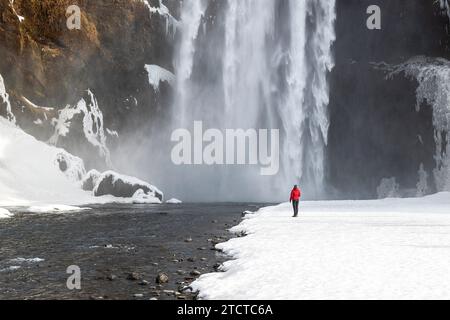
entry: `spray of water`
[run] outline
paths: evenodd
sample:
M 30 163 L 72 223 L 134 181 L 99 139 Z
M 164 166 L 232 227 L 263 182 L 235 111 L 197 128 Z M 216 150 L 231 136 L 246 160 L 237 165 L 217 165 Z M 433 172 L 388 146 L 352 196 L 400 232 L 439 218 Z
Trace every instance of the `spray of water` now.
M 168 157 L 163 163 L 155 163 L 154 168 L 163 168 L 175 179 L 157 178 L 158 183 L 168 193 L 186 200 L 235 201 L 273 201 L 284 200 L 293 184 L 301 184 L 310 198 L 323 195 L 325 171 L 325 154 L 329 124 L 328 115 L 328 90 L 327 75 L 333 67 L 332 45 L 334 41 L 335 0 L 229 0 L 223 6 L 207 0 L 189 0 L 182 3 L 181 18 L 178 25 L 179 41 L 174 59 L 175 73 L 175 95 L 169 131 L 179 127 L 192 129 L 194 121 L 202 121 L 205 128 L 230 129 L 280 129 L 281 168 L 277 175 L 265 177 L 260 175 L 259 167 L 245 166 L 170 166 Z M 152 176 L 156 177 L 163 170 L 153 170 Z M 170 137 L 170 131 L 158 137 Z M 210 11 L 214 5 L 219 12 Z

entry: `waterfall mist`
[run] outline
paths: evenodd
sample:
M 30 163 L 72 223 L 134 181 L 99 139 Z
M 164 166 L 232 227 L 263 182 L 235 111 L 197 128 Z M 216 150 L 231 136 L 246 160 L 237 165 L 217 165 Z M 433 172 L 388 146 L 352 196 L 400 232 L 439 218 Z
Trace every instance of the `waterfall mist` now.
M 224 1 L 190 0 L 183 2 L 177 37 L 177 44 L 174 58 L 175 80 L 173 102 L 162 118 L 155 122 L 139 153 L 146 153 L 147 165 L 142 162 L 151 181 L 162 188 L 170 196 L 175 196 L 187 201 L 276 201 L 285 200 L 293 184 L 300 184 L 306 191 L 306 198 L 317 198 L 324 196 L 325 151 L 329 126 L 328 113 L 328 92 L 327 75 L 333 67 L 332 45 L 334 41 L 335 1 L 325 0 L 232 0 Z M 174 165 L 171 160 L 171 149 L 175 144 L 170 140 L 173 130 L 180 128 L 191 130 L 195 121 L 202 121 L 204 129 L 217 129 L 223 131 L 227 129 L 278 129 L 280 133 L 280 170 L 275 176 L 262 176 L 257 165 Z

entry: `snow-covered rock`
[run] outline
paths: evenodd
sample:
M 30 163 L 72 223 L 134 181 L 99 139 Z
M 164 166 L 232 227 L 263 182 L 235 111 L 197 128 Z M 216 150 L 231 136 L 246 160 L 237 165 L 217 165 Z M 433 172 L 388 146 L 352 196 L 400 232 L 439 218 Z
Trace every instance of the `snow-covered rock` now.
M 82 160 L 71 155 L 62 149 L 50 146 L 27 134 L 15 125 L 0 116 L 0 206 L 25 206 L 37 203 L 65 203 L 70 204 L 91 202 L 93 198 L 91 194 L 83 191 L 75 180 L 81 175 L 84 170 Z
M 88 90 L 85 98 L 82 98 L 75 106 L 68 105 L 63 109 L 58 111 L 58 117 L 51 120 L 54 127 L 54 133 L 49 140 L 50 144 L 57 146 L 60 138 L 62 137 L 66 137 L 70 132 L 75 116 L 79 116 L 82 117 L 82 125 L 84 136 L 89 143 L 94 147 L 98 149 L 99 154 L 105 161 L 108 166 L 112 166 L 110 156 L 110 152 L 107 146 L 107 137 L 105 133 L 103 114 L 92 91 Z
M 111 195 L 115 197 L 124 198 L 132 198 L 139 195 L 142 199 L 143 194 L 159 199 L 160 203 L 163 199 L 163 193 L 154 186 L 148 183 L 133 177 L 122 175 L 113 171 L 107 171 L 100 175 L 95 186 L 93 191 L 95 196 Z M 144 194 L 138 192 L 140 189 Z
M 96 186 L 101 175 L 102 174 L 98 171 L 94 169 L 92 170 L 91 170 L 86 174 L 82 180 L 81 185 L 82 183 L 82 189 L 86 191 L 93 191 Z
M 93 170 L 86 173 L 83 160 L 74 156 L 62 149 L 51 146 L 37 140 L 3 117 L 0 117 L 0 206 L 27 206 L 31 212 L 51 212 L 80 211 L 80 208 L 70 206 L 86 204 L 119 202 L 124 203 L 161 203 L 164 194 L 155 187 L 150 184 L 135 178 L 121 175 L 112 171 L 101 174 L 97 171 Z M 7 213 L 2 210 L 2 215 L 6 217 Z M 139 189 L 143 193 L 136 193 Z
M 138 189 L 132 197 L 132 202 L 135 204 L 161 204 L 162 202 L 162 198 L 158 198 L 156 194 L 149 192 L 151 193 L 147 193 L 142 189 Z
M 149 4 L 148 0 L 141 0 L 145 5 L 148 8 L 150 15 L 157 14 L 165 18 L 166 22 L 166 35 L 169 35 L 174 36 L 176 31 L 179 24 L 179 23 L 172 15 L 167 7 L 163 4 L 162 0 L 159 0 L 159 2 L 158 7 L 153 7 Z
M 56 163 L 60 170 L 70 180 L 74 182 L 80 181 L 86 173 L 83 160 L 80 158 L 74 156 L 63 150 L 61 150 L 56 156 Z
M 12 259 L 11 260 L 10 258 L 9 263 L 20 264 L 29 264 L 43 262 L 45 261 L 45 259 L 37 257 L 33 258 L 27 258 L 20 257 Z
M 174 85 L 175 81 L 176 78 L 174 74 L 167 70 L 156 65 L 146 65 L 145 68 L 148 74 L 149 83 L 154 89 L 157 93 L 159 91 L 159 87 L 161 82 L 165 82 L 169 84 L 170 85 Z
M 9 98 L 9 94 L 7 93 L 3 77 L 0 74 L 0 100 L 1 98 L 0 105 L 4 104 L 6 108 L 6 113 L 7 119 L 11 122 L 15 123 L 16 119 L 13 113 L 12 112 L 11 104 Z
M 182 204 L 182 201 L 175 198 L 173 198 L 171 199 L 166 201 L 167 204 Z

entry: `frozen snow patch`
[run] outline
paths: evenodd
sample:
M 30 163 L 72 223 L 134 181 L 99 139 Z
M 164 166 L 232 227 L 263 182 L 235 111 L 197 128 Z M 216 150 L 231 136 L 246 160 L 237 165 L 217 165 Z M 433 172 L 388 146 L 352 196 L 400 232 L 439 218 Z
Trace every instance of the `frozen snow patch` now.
M 12 112 L 11 104 L 9 98 L 9 94 L 7 93 L 3 77 L 0 74 L 0 99 L 1 97 L 0 105 L 0 107 L 2 103 L 6 105 L 6 110 L 7 120 L 15 124 L 16 120 L 16 119 L 13 113 Z
M 145 68 L 148 74 L 149 83 L 154 89 L 157 93 L 159 91 L 159 87 L 161 82 L 165 82 L 172 86 L 174 85 L 175 81 L 175 75 L 169 71 L 159 66 L 155 65 L 145 65 Z
M 33 206 L 28 208 L 27 211 L 31 213 L 59 213 L 78 212 L 92 210 L 91 208 L 71 206 L 65 205 L 46 205 L 44 206 Z
M 19 258 L 15 258 L 8 261 L 11 263 L 18 264 L 29 264 L 43 262 L 45 261 L 45 259 L 39 258 L 27 258 L 17 257 Z
M 174 198 L 171 199 L 166 201 L 167 204 L 182 204 L 182 201 Z
M 2 269 L 0 269 L 0 272 L 11 272 L 16 271 L 22 268 L 20 267 L 22 266 L 10 266 Z
M 58 118 L 52 119 L 52 123 L 55 129 L 54 133 L 48 142 L 53 145 L 57 146 L 60 137 L 64 137 L 69 134 L 73 119 L 77 115 L 82 115 L 83 132 L 88 142 L 99 149 L 99 153 L 102 158 L 104 158 L 108 166 L 112 167 L 112 163 L 110 157 L 110 152 L 107 146 L 104 125 L 103 114 L 99 107 L 98 103 L 92 91 L 88 90 L 87 93 L 89 97 L 88 102 L 83 98 L 78 102 L 76 106 L 67 106 L 63 109 L 58 111 L 59 115 Z
M 179 23 L 171 14 L 169 10 L 162 2 L 162 0 L 159 0 L 159 6 L 157 7 L 153 7 L 149 4 L 148 0 L 141 0 L 145 5 L 148 9 L 150 13 L 150 15 L 157 14 L 165 18 L 166 22 L 166 35 L 170 35 L 173 37 L 175 34 Z
M 21 24 L 25 19 L 25 18 L 17 13 L 14 7 L 14 0 L 10 0 L 10 5 L 14 14 L 15 14 Z
M 0 209 L 0 219 L 5 219 L 10 218 L 14 215 L 12 213 L 5 209 L 1 208 Z
M 152 193 L 149 194 L 145 192 L 141 189 L 140 189 L 135 192 L 136 193 L 132 196 L 132 200 L 133 204 L 161 204 L 161 200 L 158 198 Z

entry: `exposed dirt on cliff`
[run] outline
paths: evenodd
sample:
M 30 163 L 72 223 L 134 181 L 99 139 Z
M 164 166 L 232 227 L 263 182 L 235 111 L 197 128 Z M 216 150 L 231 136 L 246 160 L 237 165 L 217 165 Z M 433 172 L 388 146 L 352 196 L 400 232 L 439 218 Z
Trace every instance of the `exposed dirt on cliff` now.
M 13 108 L 19 125 L 32 134 L 43 140 L 48 139 L 52 132 L 51 119 L 57 114 L 57 110 L 76 103 L 90 89 L 95 95 L 102 110 L 108 127 L 118 130 L 131 123 L 138 125 L 155 111 L 161 101 L 149 87 L 146 73 L 144 69 L 145 64 L 156 64 L 173 71 L 172 58 L 174 36 L 166 34 L 166 18 L 158 14 L 152 14 L 141 0 L 79 0 L 75 1 L 63 0 L 0 0 L 0 73 L 4 78 Z M 75 3 L 81 10 L 81 30 L 67 28 L 67 8 Z M 165 1 L 172 14 L 177 15 L 178 0 Z M 149 0 L 149 5 L 159 7 L 159 0 Z M 71 149 L 70 143 L 61 139 L 61 146 Z M 36 105 L 44 107 L 53 109 L 36 108 Z

